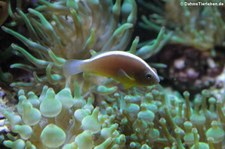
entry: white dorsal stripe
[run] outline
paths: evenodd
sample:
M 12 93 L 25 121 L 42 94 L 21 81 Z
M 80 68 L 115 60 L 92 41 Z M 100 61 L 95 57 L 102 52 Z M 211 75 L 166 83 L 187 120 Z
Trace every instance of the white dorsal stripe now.
M 155 78 L 159 81 L 159 78 L 155 71 L 153 71 L 153 70 L 144 60 L 137 56 L 128 52 L 122 51 L 111 51 L 103 53 L 102 53 L 87 60 L 90 62 L 95 60 L 101 58 L 114 55 L 120 55 L 134 59 L 140 62 L 144 65 L 150 70 L 148 71 L 151 71 Z
M 147 67 L 149 67 L 149 65 L 147 65 L 145 61 L 139 57 L 133 54 L 127 52 L 121 51 L 108 51 L 110 52 L 106 52 L 98 55 L 92 58 L 90 58 L 90 62 L 91 61 L 101 58 L 114 55 L 120 55 L 135 59 L 142 63 L 143 64 Z

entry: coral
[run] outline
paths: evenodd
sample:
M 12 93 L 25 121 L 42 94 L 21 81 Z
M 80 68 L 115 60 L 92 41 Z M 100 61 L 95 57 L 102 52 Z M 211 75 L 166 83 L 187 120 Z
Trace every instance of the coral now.
M 131 120 L 133 123 L 132 128 L 131 126 L 130 130 L 137 130 L 135 133 L 134 141 L 137 141 L 137 146 L 141 146 L 139 144 L 140 140 L 147 142 L 151 140 L 151 147 L 156 148 L 159 144 L 165 147 L 165 144 L 171 144 L 167 146 L 175 146 L 179 148 L 182 148 L 188 144 L 190 148 L 194 142 L 187 142 L 188 130 L 195 127 L 198 129 L 201 140 L 206 143 L 208 135 L 205 131 L 210 129 L 210 123 L 214 124 L 213 120 L 217 120 L 220 119 L 220 128 L 223 128 L 221 131 L 223 140 L 219 143 L 224 142 L 224 128 L 223 129 L 224 120 L 223 121 L 224 114 L 220 113 L 221 117 L 216 114 L 222 109 L 219 107 L 215 108 L 216 99 L 211 98 L 207 95 L 207 91 L 203 91 L 201 97 L 196 97 L 193 104 L 190 104 L 190 95 L 188 92 L 184 92 L 185 104 L 181 97 L 173 94 L 161 94 L 155 90 L 145 96 L 150 102 L 151 100 L 150 104 L 144 100 L 141 104 L 140 108 L 136 108 L 138 114 L 134 114 L 138 117 L 137 118 L 129 112 L 135 113 L 135 109 L 129 110 L 127 118 L 129 123 Z M 140 113 L 143 104 L 147 108 L 155 114 L 148 114 L 149 116 L 152 115 L 152 124 L 146 124 L 142 122 L 144 121 L 138 123 L 143 123 L 136 126 L 134 124 L 137 123 Z M 207 110 L 206 100 L 212 101 L 210 107 L 214 107 L 210 110 L 211 111 Z M 148 127 L 152 135 L 149 137 L 157 137 L 152 140 L 148 138 Z M 193 127 L 190 128 L 186 128 L 187 123 Z M 222 103 L 218 102 L 218 105 L 224 105 L 224 100 Z M 130 105 L 134 106 L 132 99 Z M 144 107 L 143 109 L 145 112 L 146 110 Z M 200 109 L 199 105 L 202 105 Z M 166 138 L 167 141 L 163 140 Z M 159 126 L 163 126 L 160 128 Z M 221 143 L 220 146 L 221 149 Z
M 195 97 L 193 103 L 190 102 L 190 92 L 184 92 L 182 96 L 175 92 L 171 92 L 166 89 L 160 89 L 157 87 L 150 87 L 146 90 L 141 90 L 137 89 L 131 92 L 123 94 L 121 93 L 115 93 L 111 97 L 107 97 L 108 101 L 102 101 L 100 109 L 107 109 L 108 113 L 117 115 L 115 119 L 116 121 L 120 122 L 120 130 L 122 134 L 125 134 L 127 147 L 132 148 L 140 148 L 146 146 L 153 148 L 173 147 L 178 148 L 193 147 L 198 144 L 198 138 L 194 138 L 196 128 L 198 134 L 202 143 L 207 146 L 210 146 L 209 138 L 213 138 L 213 146 L 221 148 L 224 141 L 224 112 L 221 112 L 222 108 L 220 107 L 224 105 L 224 99 L 220 102 L 210 95 L 207 90 L 202 91 L 202 93 Z M 218 135 L 218 139 L 208 133 L 212 130 L 221 131 L 221 135 Z M 207 106 L 206 102 L 210 102 L 210 106 Z M 111 100 L 116 97 L 119 98 L 116 100 Z M 216 123 L 216 129 L 213 128 Z M 218 140 L 218 144 L 214 141 Z
M 38 5 L 35 9 L 29 8 L 27 13 L 25 13 L 19 9 L 12 16 L 16 22 L 24 22 L 29 33 L 25 36 L 6 27 L 1 27 L 4 31 L 14 36 L 26 45 L 26 50 L 21 46 L 12 43 L 12 47 L 26 57 L 33 65 L 17 63 L 10 66 L 13 68 L 20 68 L 32 73 L 33 76 L 28 83 L 24 82 L 16 82 L 11 85 L 14 86 L 20 86 L 27 87 L 38 86 L 42 87 L 42 84 L 46 84 L 50 86 L 60 87 L 65 86 L 64 76 L 62 74 L 62 66 L 67 59 L 82 59 L 89 58 L 92 53 L 114 50 L 125 50 L 129 42 L 133 27 L 136 21 L 136 4 L 134 0 L 126 0 L 122 2 L 118 0 L 113 4 L 112 0 L 102 1 L 104 0 L 96 1 L 61 1 L 49 2 L 44 0 L 40 0 Z
M 167 69 L 158 69 L 158 71 L 161 75 L 165 77 L 165 81 L 171 84 L 177 90 L 182 92 L 188 89 L 192 93 L 197 93 L 203 89 L 209 88 L 213 86 L 218 82 L 216 78 L 223 73 L 224 65 L 224 60 L 225 56 L 222 51 L 217 51 L 216 55 L 212 57 L 210 53 L 205 53 L 191 47 L 180 45 L 165 45 L 158 54 L 155 61 L 162 63 L 167 64 Z

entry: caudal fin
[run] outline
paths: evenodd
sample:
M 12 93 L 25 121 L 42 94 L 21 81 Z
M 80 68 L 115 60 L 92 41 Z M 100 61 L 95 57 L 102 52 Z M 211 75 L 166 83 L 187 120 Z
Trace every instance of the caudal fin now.
M 78 74 L 82 72 L 82 66 L 84 62 L 83 60 L 71 60 L 67 61 L 64 65 L 63 69 L 64 73 L 64 75 L 68 77 L 73 75 Z

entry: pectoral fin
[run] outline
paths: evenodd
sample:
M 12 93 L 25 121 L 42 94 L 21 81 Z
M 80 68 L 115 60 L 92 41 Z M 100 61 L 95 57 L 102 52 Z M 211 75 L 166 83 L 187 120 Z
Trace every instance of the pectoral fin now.
M 118 74 L 120 77 L 124 77 L 127 78 L 132 81 L 135 81 L 135 79 L 129 75 L 122 69 L 121 68 L 118 72 Z

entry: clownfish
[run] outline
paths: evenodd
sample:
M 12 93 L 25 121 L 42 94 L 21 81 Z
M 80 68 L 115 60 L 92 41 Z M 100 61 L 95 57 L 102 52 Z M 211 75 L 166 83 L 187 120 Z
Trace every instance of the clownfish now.
M 93 57 L 89 59 L 81 60 L 69 60 L 64 64 L 63 69 L 65 76 L 67 77 L 84 72 L 93 73 L 101 76 L 110 77 L 118 81 L 123 84 L 125 88 L 129 88 L 135 86 L 146 86 L 156 84 L 158 84 L 160 80 L 155 70 L 148 65 L 144 60 L 137 56 L 133 54 L 127 52 L 121 51 L 108 51 L 110 52 L 105 52 Z

